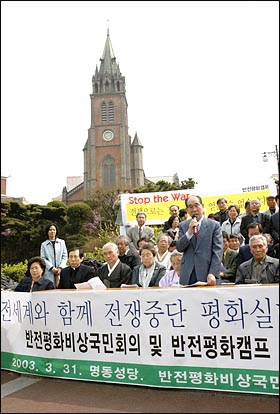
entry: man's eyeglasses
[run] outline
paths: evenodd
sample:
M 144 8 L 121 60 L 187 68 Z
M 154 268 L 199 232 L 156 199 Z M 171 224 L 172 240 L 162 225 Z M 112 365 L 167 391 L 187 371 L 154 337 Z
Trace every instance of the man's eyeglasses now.
M 192 209 L 201 207 L 201 204 L 200 203 L 196 203 L 193 205 L 188 205 L 187 207 L 188 209 Z

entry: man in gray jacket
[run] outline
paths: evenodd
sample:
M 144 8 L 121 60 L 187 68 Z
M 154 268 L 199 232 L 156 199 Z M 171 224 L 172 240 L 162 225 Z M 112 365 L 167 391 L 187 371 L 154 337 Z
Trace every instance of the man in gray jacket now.
M 178 251 L 184 253 L 181 261 L 180 282 L 183 285 L 190 285 L 199 281 L 213 286 L 217 284 L 221 284 L 221 280 L 220 276 L 223 253 L 223 242 L 221 226 L 217 221 L 206 218 L 204 214 L 204 206 L 201 197 L 196 195 L 190 195 L 185 201 L 188 213 L 192 218 L 179 223 L 179 238 L 176 245 Z
M 237 270 L 235 284 L 253 283 L 258 283 L 262 284 L 273 283 L 279 283 L 279 259 L 271 257 L 267 255 L 267 250 L 268 250 L 266 237 L 260 234 L 261 235 L 255 235 L 250 238 L 249 243 L 250 248 L 253 258 L 249 260 L 242 263 Z

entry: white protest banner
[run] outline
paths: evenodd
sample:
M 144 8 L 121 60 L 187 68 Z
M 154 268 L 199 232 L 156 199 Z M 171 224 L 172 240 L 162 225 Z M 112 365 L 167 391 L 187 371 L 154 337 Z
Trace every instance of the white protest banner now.
M 58 290 L 26 293 L 1 291 L 1 368 L 18 372 L 61 378 L 147 386 L 244 392 L 248 393 L 279 394 L 279 285 L 245 285 L 241 286 L 191 287 L 187 289 L 177 287 L 167 288 L 84 290 Z

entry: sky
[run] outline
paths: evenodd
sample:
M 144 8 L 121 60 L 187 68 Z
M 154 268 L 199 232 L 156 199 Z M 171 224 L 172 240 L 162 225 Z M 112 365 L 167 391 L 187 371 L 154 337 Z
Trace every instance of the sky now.
M 7 196 L 24 197 L 29 202 L 44 205 L 61 194 L 69 176 L 83 176 L 83 150 L 90 125 L 90 95 L 92 91 L 92 77 L 103 53 L 108 27 L 115 56 L 126 82 L 129 133 L 133 138 L 136 132 L 143 146 L 144 173 L 148 177 L 178 174 L 180 181 L 191 179 L 198 183 L 195 188 L 202 193 L 207 190 L 217 194 L 246 186 L 267 184 L 278 171 L 275 152 L 279 137 L 279 2 L 275 1 L 124 1 L 2 1 L 1 9 L 1 175 L 7 177 Z M 266 163 L 262 162 L 263 152 L 271 152 Z

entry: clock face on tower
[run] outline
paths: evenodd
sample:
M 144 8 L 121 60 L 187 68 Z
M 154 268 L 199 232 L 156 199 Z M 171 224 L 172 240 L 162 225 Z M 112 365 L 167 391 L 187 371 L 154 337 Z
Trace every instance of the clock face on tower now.
M 112 131 L 110 130 L 105 130 L 103 133 L 103 139 L 106 141 L 111 141 L 114 137 L 114 135 Z

